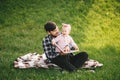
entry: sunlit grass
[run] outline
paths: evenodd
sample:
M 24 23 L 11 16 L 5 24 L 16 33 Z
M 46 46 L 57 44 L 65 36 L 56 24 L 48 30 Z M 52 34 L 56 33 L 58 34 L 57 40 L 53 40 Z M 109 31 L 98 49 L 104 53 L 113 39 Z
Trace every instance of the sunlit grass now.
M 101 48 L 106 47 L 106 45 L 112 46 L 116 48 L 118 51 L 120 47 L 119 48 L 120 43 L 119 39 L 120 39 L 119 33 L 120 29 L 120 23 L 119 25 L 120 18 L 115 15 L 116 12 L 114 12 L 114 7 L 110 5 L 112 4 L 110 4 L 102 5 L 102 6 L 97 3 L 97 6 L 94 4 L 91 10 L 89 10 L 87 17 L 87 19 L 89 24 L 88 24 L 86 29 L 85 27 L 85 37 L 86 35 L 85 42 L 84 41 L 83 46 L 90 47 L 94 47 L 98 49 Z M 100 10 L 104 9 L 104 11 L 102 11 Z M 107 8 L 105 7 L 108 6 Z M 103 8 L 100 8 L 101 7 Z

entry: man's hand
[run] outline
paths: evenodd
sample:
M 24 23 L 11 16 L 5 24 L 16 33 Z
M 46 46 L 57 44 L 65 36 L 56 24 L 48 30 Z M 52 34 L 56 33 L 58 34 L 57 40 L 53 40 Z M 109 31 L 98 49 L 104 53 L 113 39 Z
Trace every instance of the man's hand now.
M 69 53 L 70 49 L 69 46 L 64 47 L 64 50 L 61 51 L 60 54 L 61 55 L 67 55 L 65 54 Z
M 76 48 L 74 49 L 79 51 L 79 49 L 77 45 L 73 47 Z

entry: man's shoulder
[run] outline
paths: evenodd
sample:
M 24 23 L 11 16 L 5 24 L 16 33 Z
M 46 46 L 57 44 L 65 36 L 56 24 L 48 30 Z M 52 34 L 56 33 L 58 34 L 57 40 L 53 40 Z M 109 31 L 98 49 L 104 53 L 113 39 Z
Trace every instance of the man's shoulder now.
M 49 35 L 46 35 L 43 39 L 43 40 L 49 38 Z

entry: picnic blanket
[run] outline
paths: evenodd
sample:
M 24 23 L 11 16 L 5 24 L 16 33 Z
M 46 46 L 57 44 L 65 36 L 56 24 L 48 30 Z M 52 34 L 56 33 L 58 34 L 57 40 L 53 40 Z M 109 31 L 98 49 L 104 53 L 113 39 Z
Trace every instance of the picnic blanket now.
M 50 68 L 53 67 L 58 68 L 60 67 L 50 62 L 48 62 L 48 61 L 45 54 L 41 54 L 41 55 L 37 53 L 29 53 L 27 54 L 26 54 L 17 58 L 14 62 L 14 67 L 17 68 L 22 68 L 20 69 L 29 68 Z M 91 59 L 90 59 L 86 61 L 82 67 L 82 68 L 87 69 L 94 69 L 98 67 L 102 67 L 103 65 L 103 64 L 98 62 L 98 61 Z

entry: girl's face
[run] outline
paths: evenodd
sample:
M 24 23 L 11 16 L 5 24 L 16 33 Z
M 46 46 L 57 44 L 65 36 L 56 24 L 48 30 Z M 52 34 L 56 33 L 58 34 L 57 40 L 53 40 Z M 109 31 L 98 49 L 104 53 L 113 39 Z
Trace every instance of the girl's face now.
M 62 34 L 65 35 L 69 35 L 70 32 L 69 29 L 65 28 L 62 29 Z

